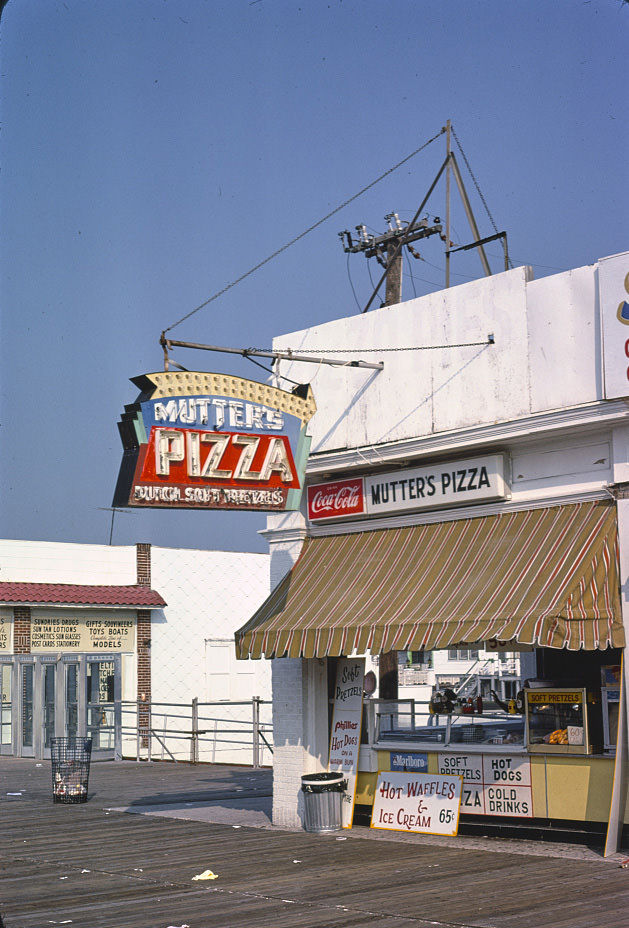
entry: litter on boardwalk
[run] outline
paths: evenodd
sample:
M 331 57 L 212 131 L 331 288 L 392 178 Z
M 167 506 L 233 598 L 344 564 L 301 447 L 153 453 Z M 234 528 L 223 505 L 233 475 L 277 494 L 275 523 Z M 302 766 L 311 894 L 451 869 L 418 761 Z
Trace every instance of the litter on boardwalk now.
M 72 783 L 69 776 L 65 777 L 58 773 L 55 776 L 54 797 L 80 797 L 87 795 L 87 789 L 84 783 Z
M 208 869 L 197 875 L 192 878 L 193 881 L 206 880 L 213 880 L 219 877 L 210 870 Z

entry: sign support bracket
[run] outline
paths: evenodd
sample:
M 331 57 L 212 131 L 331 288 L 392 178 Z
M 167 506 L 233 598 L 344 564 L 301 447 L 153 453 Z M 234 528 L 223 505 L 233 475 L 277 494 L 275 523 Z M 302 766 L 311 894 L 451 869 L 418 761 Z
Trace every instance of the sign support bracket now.
M 288 360 L 321 364 L 325 364 L 336 367 L 361 368 L 377 370 L 382 370 L 384 366 L 383 362 L 368 362 L 360 360 L 342 361 L 344 360 L 297 354 L 289 350 L 285 351 L 279 351 L 256 349 L 238 349 L 167 339 L 163 331 L 159 342 L 164 351 L 164 370 L 168 372 L 170 365 L 181 367 L 169 359 L 168 352 L 174 347 L 179 347 L 241 355 L 243 357 L 263 357 L 275 360 Z

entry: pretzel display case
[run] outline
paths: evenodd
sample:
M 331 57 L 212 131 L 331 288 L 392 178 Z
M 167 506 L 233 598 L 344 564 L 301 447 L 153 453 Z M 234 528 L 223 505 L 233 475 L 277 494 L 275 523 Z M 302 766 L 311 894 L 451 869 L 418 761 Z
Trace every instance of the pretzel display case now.
M 587 692 L 585 688 L 547 688 L 525 690 L 526 739 L 528 752 L 571 754 L 589 754 L 593 753 L 588 720 Z

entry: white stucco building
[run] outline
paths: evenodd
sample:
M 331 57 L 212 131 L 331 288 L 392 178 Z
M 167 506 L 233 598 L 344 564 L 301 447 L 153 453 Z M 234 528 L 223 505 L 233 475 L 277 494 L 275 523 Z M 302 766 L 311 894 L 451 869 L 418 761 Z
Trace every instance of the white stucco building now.
M 150 727 L 157 733 L 151 744 L 153 758 L 191 760 L 190 725 L 193 699 L 200 703 L 198 727 L 208 731 L 198 742 L 197 760 L 252 763 L 251 736 L 242 730 L 251 727 L 253 696 L 266 700 L 261 716 L 270 723 L 270 666 L 235 662 L 233 632 L 264 599 L 269 589 L 269 556 L 262 554 L 167 548 L 148 545 L 113 546 L 14 540 L 1 540 L 0 545 L 0 672 L 2 679 L 2 753 L 24 756 L 48 757 L 50 737 L 83 733 L 94 737 L 94 755 L 136 757 L 138 742 L 131 730 L 151 705 Z M 241 707 L 202 706 L 219 702 L 243 702 Z M 271 753 L 263 747 L 260 763 L 271 764 Z M 143 758 L 148 754 L 146 738 L 139 745 Z
M 467 648 L 502 639 L 526 664 L 522 677 L 538 676 L 545 685 L 576 687 L 586 696 L 572 708 L 586 712 L 585 700 L 599 707 L 587 733 L 582 719 L 569 750 L 519 730 L 515 759 L 528 772 L 527 815 L 545 823 L 568 819 L 604 823 L 624 819 L 625 796 L 614 776 L 616 758 L 626 753 L 626 716 L 621 709 L 617 755 L 595 733 L 601 726 L 601 679 L 621 663 L 627 623 L 629 440 L 629 311 L 629 254 L 535 281 L 529 268 L 521 268 L 398 304 L 277 337 L 273 349 L 336 357 L 348 367 L 281 362 L 278 370 L 295 382 L 311 383 L 316 404 L 306 482 L 328 499 L 329 508 L 309 508 L 305 493 L 300 512 L 268 517 L 273 595 L 236 637 L 241 657 L 273 657 L 275 824 L 297 826 L 301 820 L 300 776 L 326 767 L 329 747 L 329 680 L 336 656 L 389 650 Z M 362 747 L 356 803 L 371 805 L 378 771 L 391 769 L 387 744 Z M 438 744 L 423 739 L 411 749 L 425 751 L 429 770 L 442 769 Z M 379 371 L 348 366 L 356 359 L 384 362 Z M 490 750 L 506 751 L 496 737 Z

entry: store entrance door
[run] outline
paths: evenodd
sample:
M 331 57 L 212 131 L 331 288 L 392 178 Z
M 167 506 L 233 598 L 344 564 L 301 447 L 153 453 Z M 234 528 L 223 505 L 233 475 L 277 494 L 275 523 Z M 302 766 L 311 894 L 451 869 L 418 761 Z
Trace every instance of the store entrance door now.
M 0 661 L 0 754 L 46 759 L 50 757 L 51 739 L 55 737 L 92 737 L 92 759 L 120 759 L 122 754 L 121 655 L 106 655 L 67 654 L 60 657 L 31 655 Z
M 0 663 L 0 754 L 12 754 L 12 704 L 13 682 L 12 677 L 13 669 L 11 663 Z
M 121 759 L 122 754 L 121 711 L 121 676 L 119 655 L 103 657 L 87 655 L 86 664 L 87 724 L 87 736 L 92 739 L 92 759 Z

